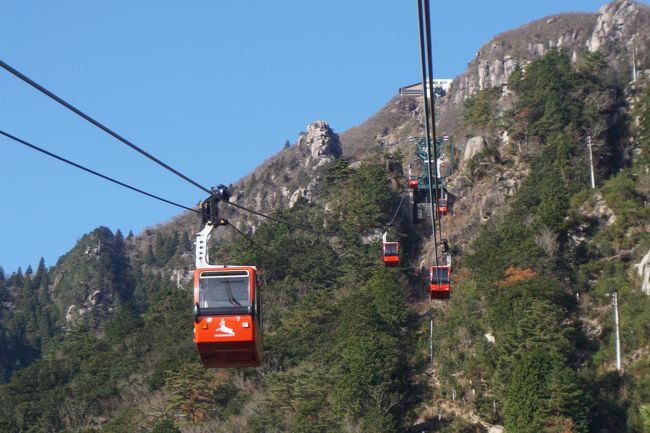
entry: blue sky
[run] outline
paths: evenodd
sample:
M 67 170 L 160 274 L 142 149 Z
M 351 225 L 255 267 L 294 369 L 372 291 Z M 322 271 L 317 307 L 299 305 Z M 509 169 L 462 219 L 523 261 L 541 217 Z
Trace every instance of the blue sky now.
M 420 81 L 416 1 L 361 0 L 297 1 L 247 1 L 199 0 L 188 2 L 158 0 L 94 2 L 77 0 L 0 2 L 0 58 L 203 185 L 233 182 L 252 171 L 260 162 L 279 151 L 286 139 L 294 143 L 299 132 L 314 120 L 327 120 L 338 133 L 362 122 L 387 102 L 400 86 Z M 36 264 L 42 255 L 49 267 L 83 235 L 101 224 L 128 233 L 169 220 L 181 210 L 123 189 L 40 154 L 0 137 L 0 264 L 7 273 Z M 168 199 L 191 206 L 205 197 L 203 192 L 152 163 L 0 69 L 0 129 L 101 172 Z M 518 0 L 433 2 L 434 70 L 436 77 L 452 78 L 463 71 L 478 49 L 496 34 L 550 14 L 572 11 L 594 12 L 606 2 L 590 0 L 523 2 Z

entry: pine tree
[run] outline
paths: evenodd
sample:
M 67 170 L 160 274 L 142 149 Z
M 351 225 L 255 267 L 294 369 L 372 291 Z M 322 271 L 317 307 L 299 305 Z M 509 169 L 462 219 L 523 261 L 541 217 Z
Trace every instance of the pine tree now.
M 534 349 L 522 359 L 520 363 L 516 364 L 512 375 L 512 379 L 504 406 L 505 427 L 508 432 L 517 433 L 539 433 L 542 429 L 544 402 L 548 396 L 547 393 L 546 384 L 552 372 L 552 363 L 547 353 L 539 349 Z
M 43 257 L 40 258 L 36 273 L 33 280 L 34 282 L 34 286 L 36 287 L 40 287 L 46 282 L 47 276 L 47 269 L 45 265 L 45 261 Z
M 24 279 L 21 267 L 18 267 L 18 270 L 11 275 L 7 283 L 11 286 L 22 287 Z
M 489 132 L 493 130 L 497 123 L 498 119 L 496 112 L 497 102 L 501 94 L 501 89 L 498 87 L 482 89 L 465 102 L 465 122 L 472 127 L 478 127 L 485 140 L 491 143 Z

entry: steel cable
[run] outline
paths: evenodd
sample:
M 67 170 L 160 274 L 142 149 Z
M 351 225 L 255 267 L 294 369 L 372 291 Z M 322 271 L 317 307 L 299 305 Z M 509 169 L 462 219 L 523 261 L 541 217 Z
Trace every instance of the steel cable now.
M 111 177 L 98 172 L 53 153 L 19 138 L 0 129 L 0 134 L 10 139 L 58 160 L 87 172 L 94 175 L 131 190 L 155 199 L 172 205 L 195 213 L 201 214 L 201 212 L 196 209 L 191 208 L 150 193 L 122 182 Z
M 125 138 L 82 111 L 44 87 L 0 59 L 0 66 L 15 76 L 60 104 L 105 132 L 143 155 L 163 167 L 195 186 L 204 191 L 210 194 L 210 190 L 201 185 L 167 164 Z
M 428 91 L 427 86 L 431 87 L 432 83 L 428 82 L 427 65 L 426 54 L 427 56 L 426 44 L 430 45 L 430 39 L 427 41 L 425 36 L 430 37 L 430 34 L 426 33 L 425 15 L 423 11 L 424 6 L 428 9 L 428 0 L 418 0 L 417 4 L 418 8 L 419 39 L 420 43 L 421 66 L 423 93 L 423 100 L 425 120 L 425 137 L 427 145 L 427 154 L 428 162 L 427 167 L 428 171 L 429 191 L 429 197 L 431 204 L 431 218 L 433 242 L 436 271 L 439 267 L 439 261 L 437 249 L 437 242 L 434 205 L 435 196 L 433 192 L 432 175 L 433 177 L 431 155 L 431 134 L 429 122 L 431 118 L 429 112 Z M 436 280 L 439 285 L 440 283 L 438 272 L 436 272 Z M 434 124 L 435 129 L 435 113 L 433 113 Z M 438 161 L 433 161 L 434 164 Z

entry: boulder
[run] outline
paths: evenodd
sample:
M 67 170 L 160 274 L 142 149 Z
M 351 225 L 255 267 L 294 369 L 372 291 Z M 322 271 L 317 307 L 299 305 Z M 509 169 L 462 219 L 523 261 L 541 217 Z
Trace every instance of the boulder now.
M 463 156 L 463 161 L 467 161 L 480 152 L 484 149 L 485 145 L 485 141 L 483 137 L 479 136 L 475 136 L 467 140 Z
M 500 208 L 505 201 L 506 196 L 502 193 L 498 192 L 490 193 L 483 196 L 480 207 L 480 216 L 482 221 L 488 220 L 493 213 L 496 209 Z

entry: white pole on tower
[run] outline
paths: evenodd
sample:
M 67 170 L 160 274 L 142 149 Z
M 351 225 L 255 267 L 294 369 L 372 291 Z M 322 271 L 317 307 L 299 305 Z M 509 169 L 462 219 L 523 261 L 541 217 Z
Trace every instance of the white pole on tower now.
M 589 149 L 590 164 L 591 182 L 591 188 L 595 190 L 595 175 L 594 171 L 593 158 L 592 145 L 591 136 L 587 136 L 587 145 Z
M 429 347 L 430 363 L 430 367 L 433 368 L 433 316 L 430 320 L 429 339 Z
M 632 66 L 633 82 L 636 82 L 637 75 L 636 68 L 636 47 L 634 47 L 632 53 Z
M 619 320 L 618 305 L 617 296 L 617 292 L 612 293 L 612 299 L 614 310 L 615 329 L 616 345 L 616 368 L 619 373 L 621 370 L 621 356 L 620 343 Z

